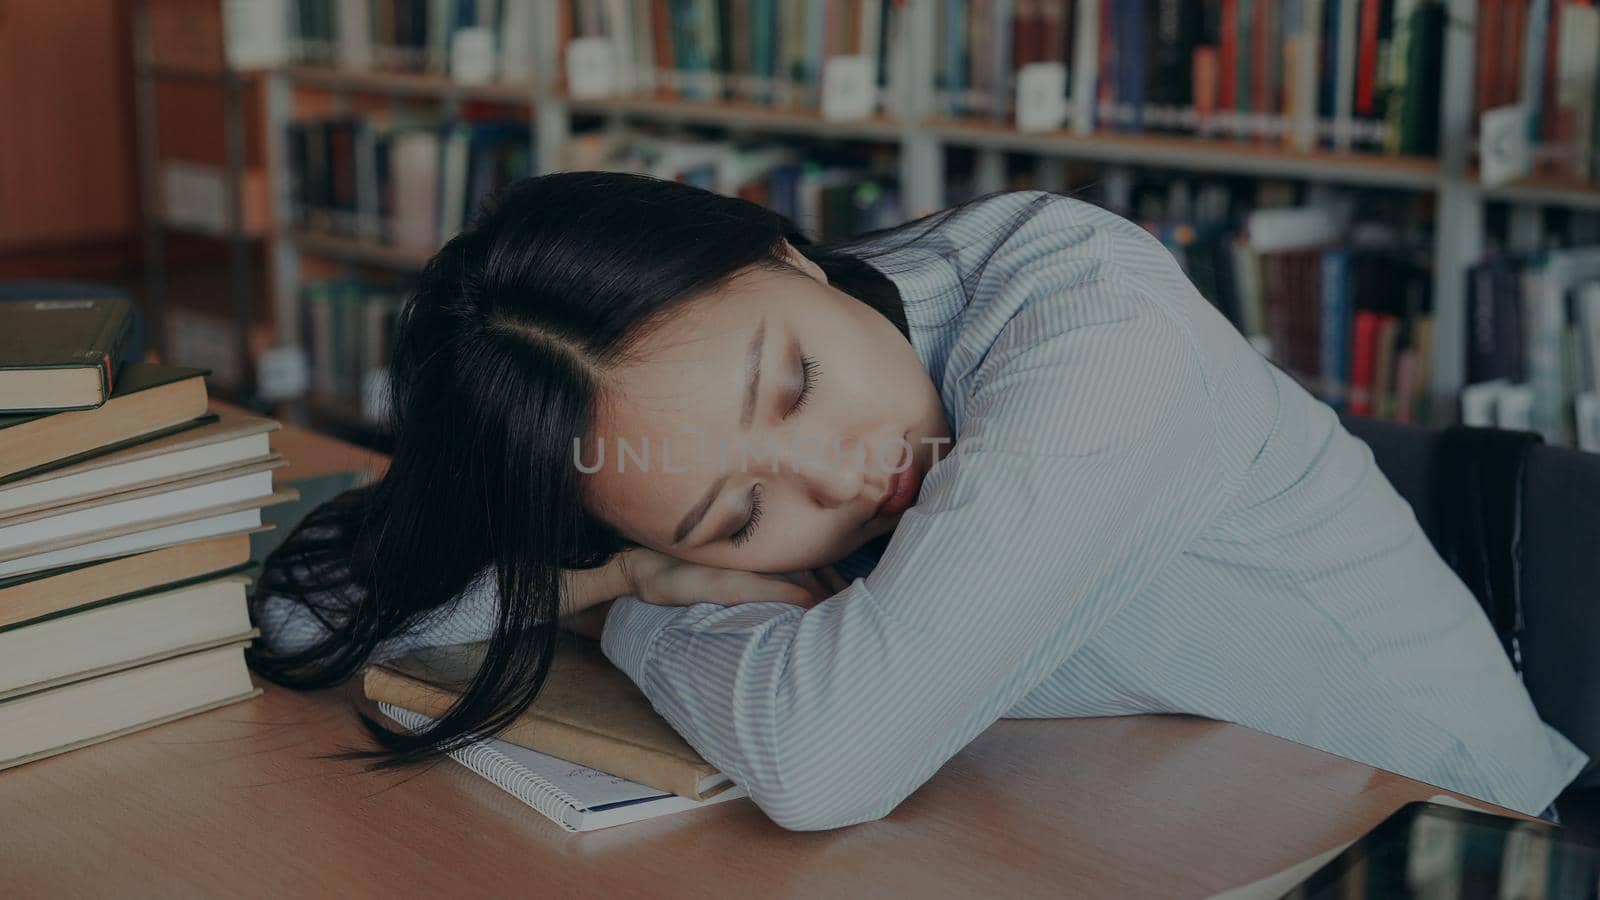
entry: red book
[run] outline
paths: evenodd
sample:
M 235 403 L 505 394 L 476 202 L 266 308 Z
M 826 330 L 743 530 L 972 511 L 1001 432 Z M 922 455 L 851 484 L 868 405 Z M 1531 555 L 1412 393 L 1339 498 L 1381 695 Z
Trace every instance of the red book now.
M 1069 0 L 1040 0 L 1039 19 L 1043 35 L 1042 46 L 1042 61 L 1066 63 L 1070 57 L 1074 22 L 1072 11 L 1069 7 Z
M 1270 38 L 1269 0 L 1256 0 L 1253 11 L 1251 76 L 1250 94 L 1252 98 L 1252 110 L 1259 115 L 1268 116 L 1277 112 L 1277 108 L 1269 94 L 1269 81 L 1266 68 L 1272 63 L 1268 55 L 1277 51 Z M 1265 132 L 1252 126 L 1253 136 L 1259 140 L 1265 139 Z
M 1355 112 L 1367 116 L 1374 114 L 1375 92 L 1375 82 L 1377 74 L 1377 51 L 1380 7 L 1380 0 L 1362 0 L 1359 37 Z
M 1540 122 L 1541 140 L 1552 144 L 1558 140 L 1557 129 L 1558 116 L 1557 91 L 1559 44 L 1559 23 L 1561 16 L 1562 0 L 1551 0 L 1544 55 L 1544 71 L 1541 83 L 1541 118 Z
M 1293 373 L 1292 341 L 1291 328 L 1292 311 L 1286 302 L 1287 286 L 1286 259 L 1290 253 L 1280 251 L 1261 254 L 1259 258 L 1261 277 L 1261 298 L 1264 329 L 1270 343 L 1271 355 L 1274 362 Z
M 1203 124 L 1215 113 L 1218 107 L 1218 49 L 1209 45 L 1201 45 L 1194 48 L 1192 55 L 1191 81 L 1193 105 Z
M 1012 21 L 1012 42 L 1013 70 L 1019 70 L 1024 66 L 1042 59 L 1041 34 L 1038 5 L 1045 0 L 1015 0 Z
M 1066 62 L 1072 60 L 1072 41 L 1077 33 L 1077 11 L 1072 4 L 1072 0 L 1045 0 L 1045 34 L 1051 36 L 1045 38 L 1045 46 L 1052 62 Z
M 1237 0 L 1221 0 L 1218 94 L 1221 96 L 1217 107 L 1224 110 L 1231 110 L 1235 108 L 1238 51 L 1238 33 Z
M 653 42 L 654 64 L 658 72 L 665 75 L 675 69 L 672 42 L 670 34 L 670 12 L 668 8 L 668 0 L 651 0 L 652 38 Z M 659 95 L 665 98 L 672 98 L 677 96 L 676 88 L 668 78 L 660 78 L 657 82 Z
M 1496 86 L 1493 80 L 1498 72 L 1498 22 L 1499 0 L 1478 0 L 1478 26 L 1476 36 L 1475 124 L 1486 110 L 1496 105 L 1495 100 Z
M 1349 393 L 1349 411 L 1356 415 L 1370 415 L 1372 411 L 1372 399 L 1373 375 L 1380 314 L 1372 310 L 1357 310 L 1354 317 L 1353 341 Z
M 1527 17 L 1526 0 L 1501 0 L 1504 29 L 1502 36 L 1501 72 L 1499 81 L 1502 106 L 1519 102 L 1521 89 L 1523 52 Z
M 1300 313 L 1304 329 L 1302 351 L 1306 374 L 1316 381 L 1319 396 L 1326 397 L 1327 391 L 1321 380 L 1325 374 L 1322 369 L 1321 350 L 1322 316 L 1322 284 L 1321 271 L 1322 249 L 1312 247 L 1302 254 L 1302 281 L 1300 287 Z

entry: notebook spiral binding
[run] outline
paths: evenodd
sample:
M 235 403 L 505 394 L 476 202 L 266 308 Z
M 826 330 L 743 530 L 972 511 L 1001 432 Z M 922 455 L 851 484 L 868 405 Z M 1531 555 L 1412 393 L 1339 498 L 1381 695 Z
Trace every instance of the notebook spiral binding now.
M 451 757 L 545 815 L 568 832 L 578 832 L 577 828 L 566 821 L 564 813 L 585 808 L 581 803 L 561 789 L 485 744 L 476 742 L 449 752 Z M 427 727 L 431 720 L 414 712 L 380 702 L 379 709 L 387 716 L 414 732 Z

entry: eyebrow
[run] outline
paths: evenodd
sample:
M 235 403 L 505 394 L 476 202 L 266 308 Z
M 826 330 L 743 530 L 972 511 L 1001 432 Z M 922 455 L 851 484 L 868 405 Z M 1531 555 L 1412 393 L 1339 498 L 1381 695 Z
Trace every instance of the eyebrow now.
M 763 317 L 753 333 L 745 354 L 745 391 L 740 423 L 741 431 L 746 431 L 753 420 L 758 398 L 767 319 Z M 680 545 L 700 523 L 709 508 L 721 493 L 729 475 L 725 472 L 715 480 L 704 495 L 685 515 L 674 530 L 672 546 Z

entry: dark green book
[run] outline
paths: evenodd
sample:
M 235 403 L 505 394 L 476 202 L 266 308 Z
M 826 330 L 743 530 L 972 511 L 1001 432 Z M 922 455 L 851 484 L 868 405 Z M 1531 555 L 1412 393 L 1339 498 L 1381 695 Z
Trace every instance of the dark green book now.
M 23 477 L 58 463 L 73 461 L 176 430 L 206 414 L 208 401 L 204 379 L 209 370 L 130 362 L 122 368 L 111 397 L 98 408 L 50 413 L 0 416 L 0 482 Z
M 134 314 L 130 303 L 120 296 L 99 298 L 18 300 L 0 302 L 0 412 L 31 411 L 53 411 L 94 408 L 105 402 L 113 392 L 118 356 L 130 333 Z

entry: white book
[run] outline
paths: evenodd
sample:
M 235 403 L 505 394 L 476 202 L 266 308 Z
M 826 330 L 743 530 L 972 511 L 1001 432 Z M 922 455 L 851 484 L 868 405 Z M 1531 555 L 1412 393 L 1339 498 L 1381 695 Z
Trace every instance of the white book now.
M 506 0 L 502 16 L 500 39 L 499 74 L 502 81 L 518 83 L 531 83 L 535 78 L 537 67 L 536 44 L 537 29 L 535 0 Z
M 1354 126 L 1353 106 L 1357 47 L 1357 0 L 1335 0 L 1340 3 L 1339 14 L 1337 51 L 1334 138 L 1334 149 L 1347 152 L 1352 144 Z
M 1590 383 L 1580 386 L 1581 390 L 1600 393 L 1600 282 L 1591 282 L 1582 286 L 1579 291 L 1577 312 L 1581 350 L 1587 360 Z
M 437 242 L 442 245 L 453 237 L 461 230 L 467 210 L 467 184 L 471 127 L 464 124 L 457 124 L 449 128 L 443 143 L 439 190 L 440 194 Z
M 69 547 L 37 553 L 0 562 L 0 577 L 27 574 L 79 563 L 116 557 L 200 539 L 256 529 L 261 525 L 260 507 L 251 508 L 114 536 Z
M 0 701 L 25 693 L 29 693 L 205 648 L 252 638 L 254 632 L 247 611 L 245 589 L 250 580 L 237 574 L 171 589 L 148 592 L 70 613 L 0 629 Z
M 270 455 L 269 433 L 279 427 L 273 420 L 227 414 L 215 422 L 96 456 L 90 459 L 25 478 L 0 483 L 0 519 L 83 500 L 159 484 L 226 469 L 249 462 L 265 461 Z
M 1315 148 L 1319 101 L 1318 90 L 1319 51 L 1322 42 L 1323 0 L 1302 0 L 1298 33 L 1293 37 L 1296 42 L 1295 71 L 1285 74 L 1286 79 L 1292 78 L 1292 89 L 1295 100 L 1295 116 L 1290 124 L 1292 143 L 1295 150 L 1308 151 Z
M 258 695 L 261 691 L 253 685 L 243 657 L 244 643 L 240 642 L 159 661 L 0 702 L 0 769 L 78 748 Z
M 231 474 L 219 473 L 85 501 L 67 506 L 0 520 L 0 553 L 77 538 L 110 529 L 136 526 L 193 511 L 226 506 L 270 495 L 273 490 L 271 468 L 257 468 L 265 463 L 248 465 L 241 468 L 258 470 Z
M 374 64 L 374 58 L 368 0 L 338 0 L 335 10 L 336 22 L 336 51 L 339 65 L 355 69 L 368 69 Z
M 504 741 L 491 738 L 474 742 L 448 754 L 460 764 L 526 803 L 569 832 L 589 831 L 704 807 L 748 796 L 747 789 L 734 783 L 707 799 L 698 801 L 662 791 Z M 378 703 L 380 711 L 412 732 L 431 726 L 432 719 L 387 703 Z M 726 775 L 710 775 L 699 786 L 702 791 L 729 780 Z
M 1571 150 L 1572 173 L 1582 178 L 1592 178 L 1591 154 L 1597 74 L 1600 74 L 1600 16 L 1600 9 L 1568 2 L 1561 8 L 1559 26 L 1557 109 L 1549 111 L 1548 115 L 1570 115 L 1572 137 Z
M 1495 427 L 1498 419 L 1497 408 L 1500 394 L 1509 384 L 1504 378 L 1467 385 L 1460 393 L 1461 423 L 1466 426 L 1489 428 Z
M 1585 392 L 1576 395 L 1575 402 L 1576 429 L 1579 449 L 1590 452 L 1600 452 L 1600 393 Z
M 438 202 L 440 151 L 440 137 L 431 130 L 403 130 L 394 136 L 391 146 L 391 180 L 394 239 L 398 245 L 431 249 L 436 247 L 439 233 Z

